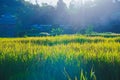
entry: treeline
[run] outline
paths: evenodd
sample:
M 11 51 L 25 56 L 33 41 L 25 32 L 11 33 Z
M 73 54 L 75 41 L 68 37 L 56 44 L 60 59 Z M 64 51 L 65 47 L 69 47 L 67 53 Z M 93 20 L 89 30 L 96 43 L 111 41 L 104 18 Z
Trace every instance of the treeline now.
M 80 4 L 79 2 L 79 5 L 73 0 L 70 3 L 69 7 L 65 4 L 63 0 L 58 0 L 57 4 L 55 7 L 50 5 L 46 3 L 42 3 L 41 5 L 38 4 L 36 0 L 36 4 L 34 4 L 27 2 L 23 0 L 0 0 L 0 14 L 1 16 L 7 13 L 11 14 L 15 16 L 16 23 L 14 28 L 17 35 L 20 32 L 24 32 L 28 31 L 32 29 L 32 25 L 38 24 L 39 25 L 59 25 L 71 25 L 70 29 L 71 28 L 72 28 L 71 33 L 75 33 L 77 32 L 84 33 L 86 28 L 90 27 L 92 26 L 94 31 L 97 32 L 112 32 L 119 33 L 120 31 L 120 1 L 118 0 L 103 0 L 105 1 L 99 0 L 91 1 L 84 3 L 86 4 Z M 0 24 L 0 28 L 2 26 L 4 26 Z M 1 30 L 5 28 L 3 27 L 2 27 Z M 47 29 L 46 32 L 48 32 Z M 64 31 L 67 32 L 67 31 L 68 30 Z

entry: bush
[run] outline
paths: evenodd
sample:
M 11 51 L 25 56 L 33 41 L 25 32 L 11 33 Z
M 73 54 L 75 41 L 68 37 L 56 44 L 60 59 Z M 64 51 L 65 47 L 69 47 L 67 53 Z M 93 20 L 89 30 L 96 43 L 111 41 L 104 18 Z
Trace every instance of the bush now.
M 58 35 L 62 34 L 63 33 L 63 29 L 61 28 L 53 28 L 51 31 L 51 35 L 55 36 Z

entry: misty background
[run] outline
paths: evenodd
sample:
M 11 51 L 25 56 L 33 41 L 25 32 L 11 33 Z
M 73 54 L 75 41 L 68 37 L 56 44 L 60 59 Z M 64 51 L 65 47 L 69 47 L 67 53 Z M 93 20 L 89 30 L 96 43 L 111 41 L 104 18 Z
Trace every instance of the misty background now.
M 120 33 L 120 0 L 45 0 L 21 0 L 0 0 L 0 36 L 3 37 L 11 37 L 27 35 L 27 34 L 31 35 L 35 34 L 36 35 L 42 32 L 48 33 L 50 34 L 53 29 L 59 28 L 62 30 L 62 34 L 64 34 L 85 33 L 85 30 L 90 27 L 92 28 L 94 32 L 107 32 Z

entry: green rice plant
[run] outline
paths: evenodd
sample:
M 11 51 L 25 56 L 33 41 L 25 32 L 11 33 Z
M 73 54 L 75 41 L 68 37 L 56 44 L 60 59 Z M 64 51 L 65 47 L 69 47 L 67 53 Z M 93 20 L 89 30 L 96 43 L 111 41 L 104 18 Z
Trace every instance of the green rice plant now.
M 88 72 L 84 72 L 81 68 L 80 76 L 79 79 L 76 75 L 74 79 L 75 80 L 97 80 L 95 75 L 95 71 L 94 73 L 92 68 L 90 72 L 91 73 L 85 74 Z M 67 80 L 72 80 L 72 79 L 68 73 L 67 72 L 65 68 L 64 69 L 64 73 L 67 78 Z
M 37 37 L 15 38 L 0 38 L 0 80 L 69 80 L 80 80 L 80 78 L 83 80 L 120 80 L 119 73 L 120 75 L 120 68 L 119 70 L 120 64 L 120 48 L 119 37 L 114 37 L 108 38 L 99 36 L 95 37 L 86 36 L 80 35 L 60 35 L 62 36 L 57 36 Z M 92 68 L 94 65 L 94 71 L 93 68 Z

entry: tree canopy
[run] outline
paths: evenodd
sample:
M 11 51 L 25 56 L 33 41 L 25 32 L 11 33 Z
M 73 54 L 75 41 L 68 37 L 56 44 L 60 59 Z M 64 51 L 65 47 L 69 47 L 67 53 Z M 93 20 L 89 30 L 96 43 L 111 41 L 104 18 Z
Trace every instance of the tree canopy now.
M 16 22 L 15 27 L 16 25 L 16 33 L 14 34 L 25 31 L 26 32 L 32 29 L 32 25 L 37 24 L 42 25 L 40 24 L 47 25 L 49 24 L 54 25 L 69 25 L 73 26 L 68 28 L 72 28 L 72 29 L 71 33 L 75 32 L 75 33 L 85 29 L 87 26 L 92 25 L 94 30 L 97 32 L 114 32 L 119 33 L 120 31 L 120 5 L 120 1 L 118 0 L 103 0 L 105 1 L 100 0 L 96 0 L 93 2 L 88 2 L 83 5 L 77 5 L 74 1 L 71 1 L 69 7 L 65 4 L 63 0 L 58 0 L 57 5 L 56 7 L 50 5 L 46 3 L 44 3 L 41 5 L 38 4 L 38 2 L 36 5 L 28 2 L 26 2 L 23 0 L 0 0 L 0 14 L 1 16 L 5 14 L 7 13 L 15 16 Z M 2 25 L 0 24 L 0 29 L 4 29 L 6 27 L 1 27 Z M 48 32 L 47 29 L 46 32 Z M 68 30 L 64 31 L 67 32 L 67 31 Z M 35 1 L 37 2 L 37 0 Z M 1 17 L 0 18 L 1 20 Z

